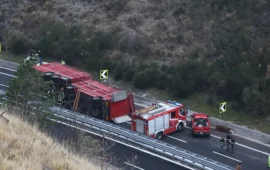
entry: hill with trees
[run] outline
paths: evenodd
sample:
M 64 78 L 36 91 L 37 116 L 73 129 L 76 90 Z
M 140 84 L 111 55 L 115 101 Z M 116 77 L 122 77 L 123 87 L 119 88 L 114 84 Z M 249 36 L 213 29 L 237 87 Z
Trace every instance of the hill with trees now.
M 2 0 L 0 4 L 0 41 L 5 49 L 9 50 L 16 54 L 26 54 L 30 48 L 40 48 L 45 58 L 52 58 L 56 60 L 64 59 L 66 63 L 91 71 L 97 71 L 105 68 L 113 71 L 115 79 L 133 83 L 134 86 L 140 89 L 146 89 L 153 87 L 167 91 L 178 97 L 184 98 L 194 93 L 202 92 L 208 94 L 207 104 L 217 105 L 220 99 L 232 102 L 234 109 L 258 116 L 265 117 L 270 115 L 270 82 L 266 77 L 270 56 L 269 32 L 270 16 L 270 2 L 266 0 L 246 0 L 230 1 L 222 0 L 218 1 L 212 0 L 201 1 L 189 0 L 115 0 L 108 1 L 102 0 L 40 0 L 36 1 L 28 0 Z

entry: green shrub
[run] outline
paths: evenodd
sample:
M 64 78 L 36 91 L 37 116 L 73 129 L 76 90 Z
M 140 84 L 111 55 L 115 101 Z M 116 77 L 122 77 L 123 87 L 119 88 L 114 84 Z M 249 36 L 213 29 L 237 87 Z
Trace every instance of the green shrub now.
M 170 84 L 169 81 L 170 83 L 169 79 L 170 81 L 169 75 L 163 72 L 161 72 L 157 73 L 157 75 L 155 85 L 158 89 L 163 90 L 167 89 Z
M 132 80 L 135 75 L 135 68 L 134 70 L 133 66 L 128 66 L 125 71 L 123 77 L 123 79 L 127 82 L 133 81 Z
M 146 89 L 150 87 L 151 87 L 152 83 L 151 77 L 148 75 L 147 74 L 147 73 L 143 71 L 138 71 L 140 72 L 136 72 L 134 78 L 133 76 L 132 82 L 135 87 L 139 89 Z
M 13 53 L 17 55 L 26 54 L 28 51 L 28 41 L 27 43 L 26 39 L 22 38 L 12 38 L 11 40 L 11 44 L 10 49 Z
M 118 63 L 114 71 L 114 79 L 118 81 L 123 79 L 123 74 L 124 70 L 123 65 L 124 64 Z

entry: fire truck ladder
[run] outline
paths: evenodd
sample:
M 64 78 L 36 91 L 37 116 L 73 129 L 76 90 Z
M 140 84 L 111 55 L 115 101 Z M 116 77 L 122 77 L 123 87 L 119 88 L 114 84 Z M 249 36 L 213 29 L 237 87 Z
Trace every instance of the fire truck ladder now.
M 104 121 L 91 117 L 66 109 L 54 106 L 50 108 L 50 109 L 56 117 L 60 118 L 62 121 L 73 122 L 76 124 L 83 130 L 96 133 L 104 133 L 105 136 L 109 135 L 113 139 L 122 141 L 131 145 L 138 146 L 148 150 L 150 150 L 170 159 L 187 164 L 192 167 L 195 167 L 202 170 L 234 170 L 235 168 L 229 166 L 224 164 L 208 158 L 189 151 L 164 142 L 136 132 L 130 130 L 116 125 L 108 122 Z
M 74 102 L 73 109 L 75 111 L 77 111 L 79 101 L 80 97 L 80 92 L 78 89 L 76 95 Z
M 148 112 L 154 109 L 155 109 L 156 106 L 150 106 L 145 108 L 144 108 L 137 111 L 136 110 L 136 114 L 142 114 L 146 112 Z

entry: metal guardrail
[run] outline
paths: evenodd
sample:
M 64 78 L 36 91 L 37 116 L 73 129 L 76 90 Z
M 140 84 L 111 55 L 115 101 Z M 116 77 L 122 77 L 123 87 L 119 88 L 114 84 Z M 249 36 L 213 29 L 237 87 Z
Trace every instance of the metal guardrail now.
M 55 106 L 50 108 L 51 111 L 56 117 L 70 121 L 82 126 L 95 130 L 106 133 L 113 136 L 117 137 L 153 151 L 179 161 L 184 162 L 189 165 L 205 170 L 231 170 L 235 169 L 219 162 L 213 160 L 177 147 L 164 142 L 144 135 L 113 124 L 108 122 L 107 122 L 94 118 L 69 110 Z M 0 94 L 5 94 L 5 91 L 0 90 Z
M 49 109 L 54 113 L 54 115 L 60 118 L 75 122 L 84 126 L 91 128 L 116 136 L 134 143 L 143 147 L 145 147 L 159 153 L 180 161 L 184 162 L 190 165 L 201 169 L 208 170 L 231 170 L 235 169 L 226 165 L 213 160 L 177 147 L 164 142 L 144 135 L 118 126 L 101 120 L 86 116 L 82 114 L 58 107 L 55 106 Z

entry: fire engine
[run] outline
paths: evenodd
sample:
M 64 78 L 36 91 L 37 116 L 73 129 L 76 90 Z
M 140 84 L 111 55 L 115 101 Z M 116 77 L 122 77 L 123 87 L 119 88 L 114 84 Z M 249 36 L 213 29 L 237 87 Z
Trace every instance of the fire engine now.
M 72 67 L 55 62 L 50 63 L 46 63 L 41 65 L 37 65 L 33 66 L 33 68 L 43 73 L 45 83 L 46 82 L 52 82 L 51 89 L 47 90 L 53 98 L 57 98 L 57 100 L 63 107 L 77 111 L 84 114 L 102 119 L 114 121 L 116 123 L 120 123 L 132 120 L 131 119 L 131 115 L 135 110 L 134 102 L 132 93 L 130 93 L 124 90 L 120 90 L 100 83 L 97 81 L 93 80 L 91 75 L 86 72 L 81 71 Z
M 191 130 L 192 136 L 198 135 L 201 135 L 210 136 L 211 131 L 210 126 L 210 122 L 208 118 L 208 115 L 201 113 L 193 113 L 195 114 L 191 115 L 191 122 L 192 132 Z
M 179 103 L 173 101 L 169 101 L 166 103 L 167 102 L 162 102 L 158 103 L 146 108 L 139 110 L 132 114 L 132 130 L 146 135 L 155 138 L 160 139 L 165 135 L 167 135 L 176 131 L 182 131 L 186 125 L 186 119 L 187 111 L 183 105 Z

